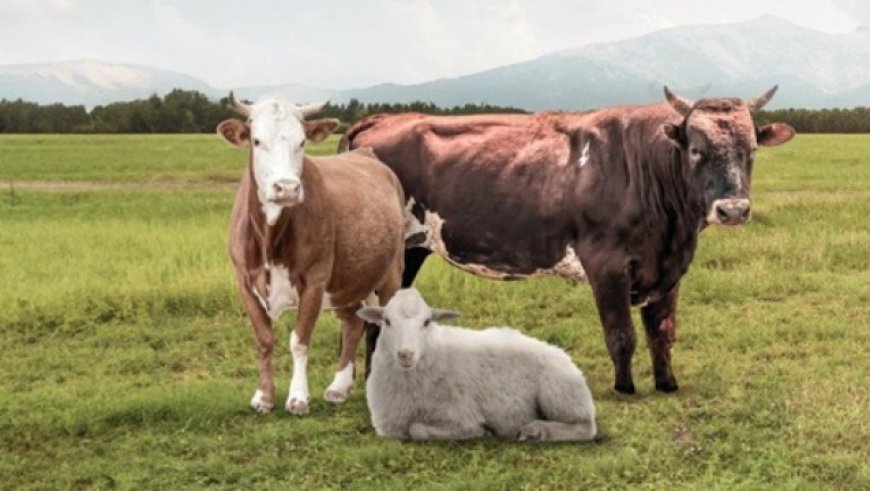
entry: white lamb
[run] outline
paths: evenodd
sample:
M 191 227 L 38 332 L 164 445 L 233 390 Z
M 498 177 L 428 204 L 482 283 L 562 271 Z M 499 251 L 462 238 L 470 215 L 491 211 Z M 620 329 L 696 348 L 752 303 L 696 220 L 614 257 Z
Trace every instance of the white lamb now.
M 357 315 L 382 327 L 377 343 L 367 384 L 367 399 L 373 426 L 379 435 L 403 439 L 424 440 L 434 439 L 455 440 L 477 438 L 489 433 L 505 437 L 516 437 L 522 441 L 582 441 L 594 439 L 597 432 L 593 400 L 582 373 L 561 349 L 507 328 L 494 328 L 478 331 L 438 325 L 437 321 L 459 317 L 456 312 L 430 308 L 415 289 L 405 289 L 396 293 L 385 307 L 369 307 L 358 310 Z

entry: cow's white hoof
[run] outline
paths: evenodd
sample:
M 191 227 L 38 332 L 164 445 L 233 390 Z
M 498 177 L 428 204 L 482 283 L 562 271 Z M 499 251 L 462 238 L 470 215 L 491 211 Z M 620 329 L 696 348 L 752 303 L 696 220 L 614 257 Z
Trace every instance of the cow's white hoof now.
M 307 400 L 296 398 L 290 398 L 287 403 L 285 407 L 286 411 L 294 415 L 299 416 L 307 415 L 309 412 L 309 405 Z
M 324 393 L 324 399 L 328 402 L 336 404 L 342 403 L 346 401 L 349 395 L 349 390 L 345 391 L 340 391 L 342 390 L 328 388 Z
M 257 390 L 252 398 L 250 402 L 251 407 L 257 412 L 261 414 L 267 414 L 273 410 L 274 406 L 272 401 L 267 399 L 264 394 L 261 390 Z

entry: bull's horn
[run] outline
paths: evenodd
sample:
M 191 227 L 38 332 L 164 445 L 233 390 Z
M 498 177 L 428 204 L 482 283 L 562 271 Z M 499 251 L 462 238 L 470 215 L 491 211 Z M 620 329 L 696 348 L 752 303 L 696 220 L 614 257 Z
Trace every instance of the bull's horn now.
M 299 109 L 305 118 L 316 114 L 322 111 L 324 107 L 328 104 L 328 100 L 316 103 L 312 103 L 301 106 L 299 106 Z
M 233 91 L 230 91 L 228 98 L 228 107 L 241 115 L 246 117 L 250 117 L 251 111 L 251 106 L 237 101 L 234 95 Z
M 686 99 L 675 94 L 665 85 L 664 90 L 665 96 L 669 104 L 679 113 L 684 116 L 688 115 L 694 105 L 693 101 Z
M 754 113 L 762 109 L 772 98 L 778 89 L 778 85 L 776 85 L 762 95 L 758 97 L 747 100 L 746 103 L 750 113 Z

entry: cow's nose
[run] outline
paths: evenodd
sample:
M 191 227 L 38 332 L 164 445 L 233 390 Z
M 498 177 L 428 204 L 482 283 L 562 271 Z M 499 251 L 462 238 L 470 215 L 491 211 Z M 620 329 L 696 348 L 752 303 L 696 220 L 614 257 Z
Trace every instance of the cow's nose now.
M 398 352 L 398 358 L 400 363 L 404 366 L 409 366 L 413 360 L 414 356 L 414 352 L 410 350 L 404 349 Z
M 285 179 L 274 182 L 273 186 L 277 200 L 295 200 L 299 197 L 301 189 L 301 184 L 298 180 Z
M 725 225 L 737 225 L 746 222 L 750 216 L 750 201 L 747 199 L 725 199 L 723 200 L 718 200 L 715 205 L 715 212 L 719 222 Z

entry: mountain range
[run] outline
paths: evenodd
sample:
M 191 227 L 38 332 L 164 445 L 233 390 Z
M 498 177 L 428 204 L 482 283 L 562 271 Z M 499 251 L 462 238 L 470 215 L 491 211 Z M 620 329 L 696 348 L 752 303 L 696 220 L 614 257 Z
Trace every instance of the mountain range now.
M 870 105 L 870 27 L 863 27 L 844 34 L 830 34 L 802 27 L 778 17 L 766 16 L 740 23 L 675 27 L 616 42 L 591 44 L 552 53 L 527 61 L 462 76 L 406 85 L 386 83 L 368 87 L 333 90 L 295 83 L 276 86 L 234 87 L 239 96 L 253 100 L 271 93 L 299 102 L 327 99 L 340 103 L 355 98 L 363 102 L 391 102 L 430 101 L 441 106 L 483 102 L 529 109 L 585 109 L 620 103 L 644 103 L 662 99 L 662 85 L 668 85 L 692 99 L 710 95 L 751 97 L 778 83 L 780 90 L 770 107 L 849 107 Z M 200 91 L 213 98 L 225 96 L 229 88 L 218 88 L 187 74 L 141 66 L 85 60 L 25 65 L 0 65 L 0 98 L 27 100 L 42 103 L 58 102 L 91 106 L 163 93 L 175 88 Z

